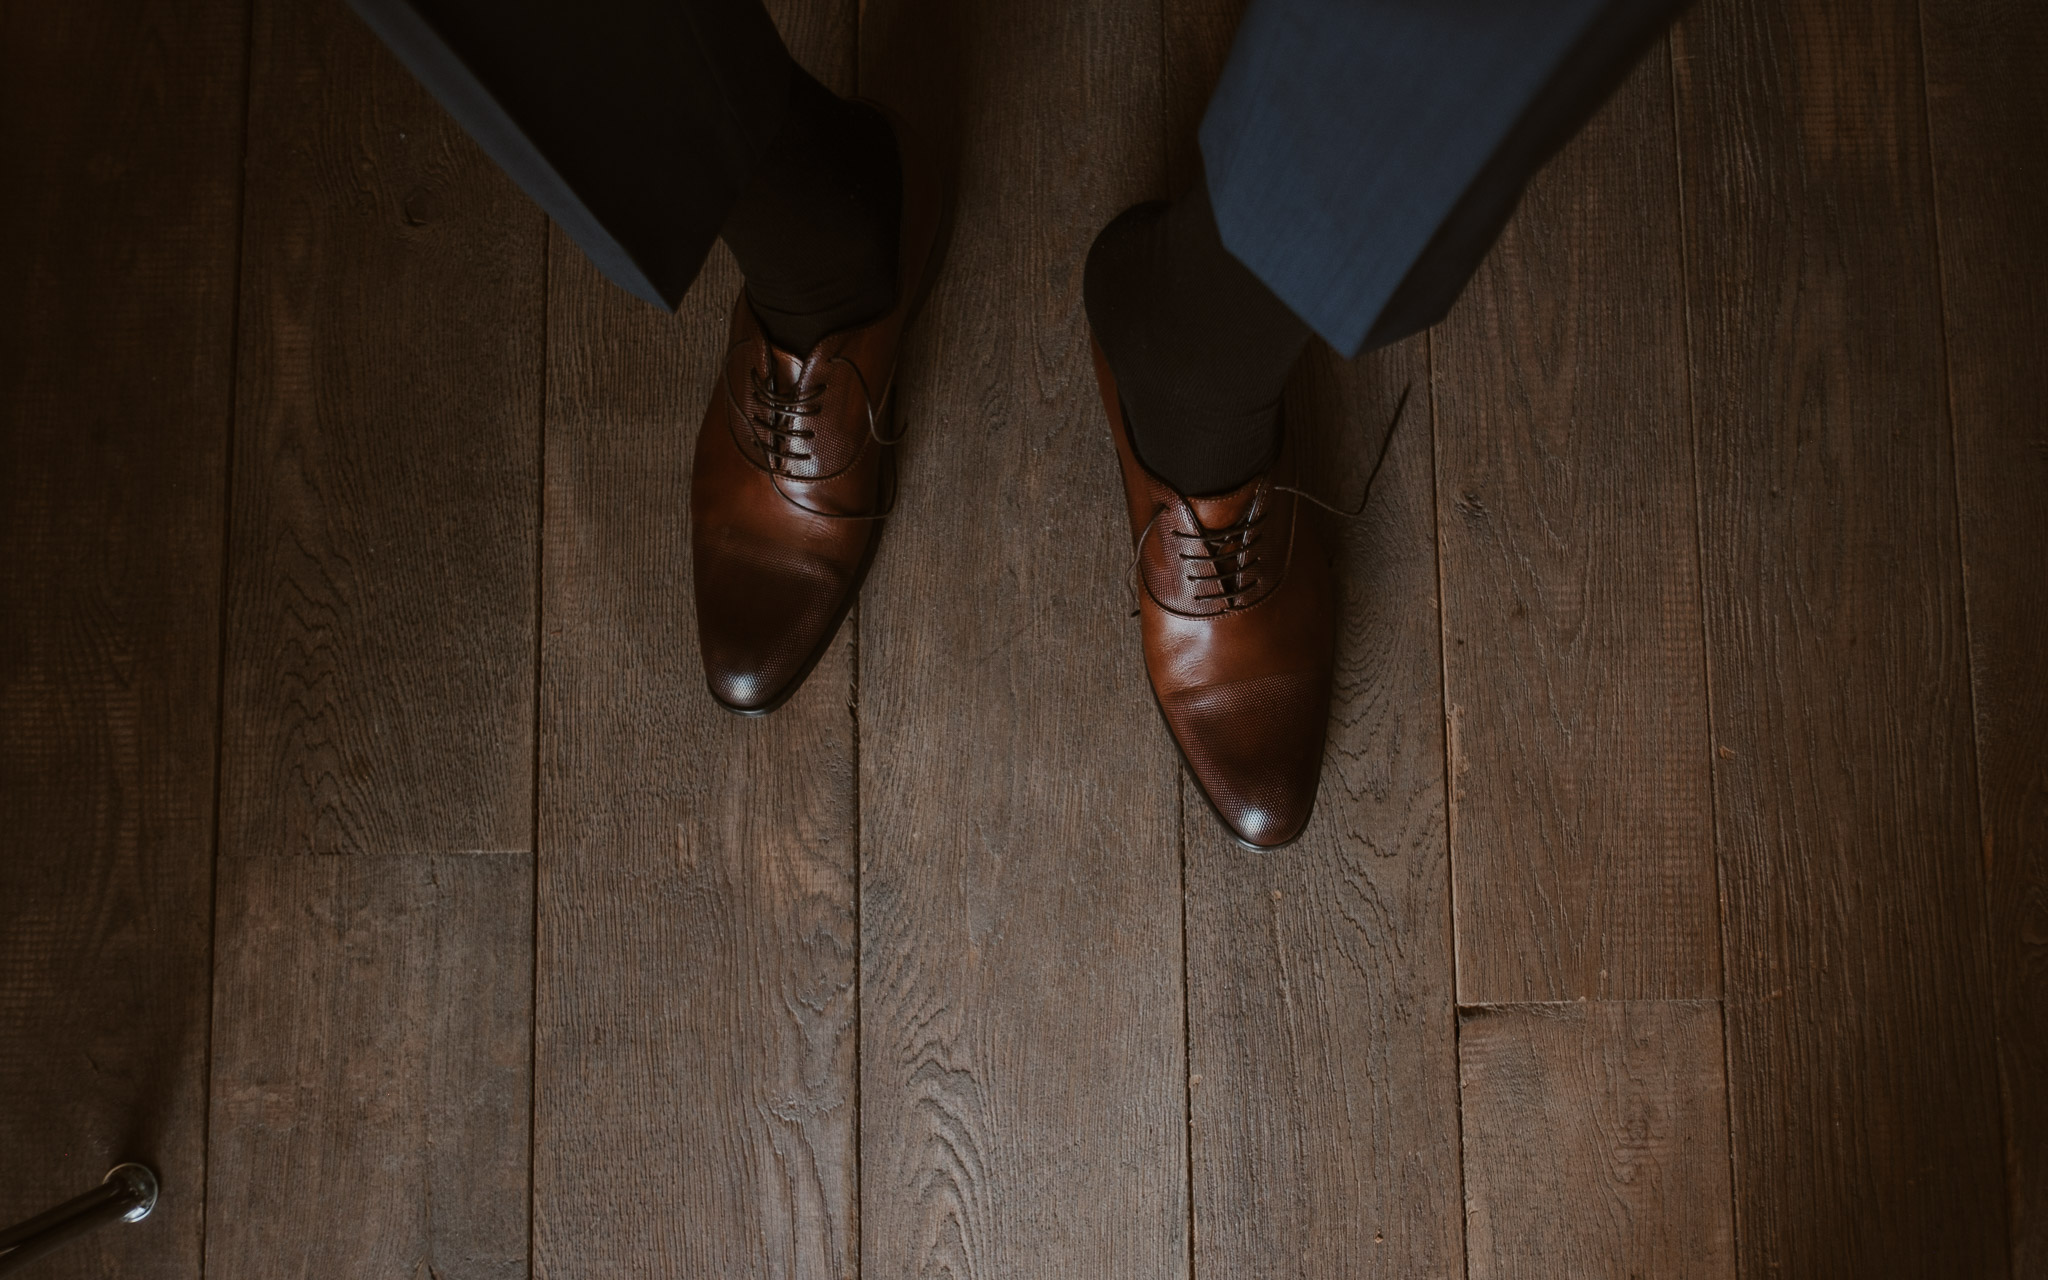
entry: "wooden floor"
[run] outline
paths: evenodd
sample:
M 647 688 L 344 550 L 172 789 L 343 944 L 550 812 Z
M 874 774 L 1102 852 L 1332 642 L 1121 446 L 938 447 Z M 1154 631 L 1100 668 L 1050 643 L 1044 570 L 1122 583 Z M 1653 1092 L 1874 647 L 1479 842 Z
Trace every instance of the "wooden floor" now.
M 837 87 L 891 99 L 953 145 L 960 231 L 904 365 L 905 495 L 859 610 L 799 698 L 765 721 L 718 711 L 700 681 L 684 524 L 690 450 L 737 276 L 722 250 L 674 320 L 611 288 L 334 0 L 70 0 L 0 6 L 0 617 L 0 1221 L 26 1216 L 134 1157 L 161 1169 L 163 1208 L 42 1266 L 55 1277 L 697 1278 L 2006 1277 L 2048 1277 L 2048 19 L 2048 6 L 2003 0 L 1703 0 L 1543 177 L 1457 310 L 1432 333 L 1351 363 L 1313 352 L 1293 394 L 1330 497 L 1355 495 L 1402 389 L 1415 389 L 1365 517 L 1342 528 L 1340 685 L 1317 818 L 1298 847 L 1258 857 L 1228 843 L 1184 780 L 1149 700 L 1122 579 L 1129 552 L 1078 299 L 1085 246 L 1117 210 L 1191 179 L 1193 127 L 1226 50 L 1238 0 L 783 0 L 776 14 L 804 63 Z

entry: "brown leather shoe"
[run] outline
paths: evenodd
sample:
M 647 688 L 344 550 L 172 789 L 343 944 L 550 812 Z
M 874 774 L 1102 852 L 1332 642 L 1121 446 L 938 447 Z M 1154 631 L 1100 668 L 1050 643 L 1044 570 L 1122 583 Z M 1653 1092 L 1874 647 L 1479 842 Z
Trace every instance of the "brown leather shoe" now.
M 1101 348 L 1092 344 L 1096 372 L 1120 461 L 1136 552 L 1144 657 L 1155 698 L 1189 773 L 1224 826 L 1242 844 L 1257 851 L 1277 848 L 1296 840 L 1309 820 L 1318 786 L 1329 713 L 1334 660 L 1335 620 L 1329 559 L 1295 492 L 1291 453 L 1284 444 L 1274 468 L 1233 491 L 1218 496 L 1186 497 L 1145 467 L 1135 454 L 1120 394 Z
M 764 715 L 788 700 L 823 655 L 854 602 L 872 560 L 894 495 L 890 395 L 901 336 L 935 274 L 945 201 L 933 160 L 894 117 L 904 180 L 897 303 L 890 312 L 862 327 L 829 335 L 807 354 L 781 351 L 766 337 L 742 294 L 734 305 L 726 360 L 697 438 L 691 502 L 696 601 L 702 659 L 710 692 L 726 708 L 745 715 Z

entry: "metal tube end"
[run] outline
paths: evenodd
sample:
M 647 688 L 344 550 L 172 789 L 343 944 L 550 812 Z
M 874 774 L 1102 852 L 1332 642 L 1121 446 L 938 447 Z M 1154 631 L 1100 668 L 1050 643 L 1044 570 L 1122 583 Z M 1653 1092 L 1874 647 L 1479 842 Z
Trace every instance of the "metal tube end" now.
M 145 1219 L 153 1211 L 159 1196 L 159 1182 L 153 1170 L 142 1164 L 130 1162 L 115 1166 L 104 1178 L 103 1183 L 118 1183 L 122 1189 L 120 1199 L 131 1205 L 122 1215 L 122 1221 L 133 1223 Z

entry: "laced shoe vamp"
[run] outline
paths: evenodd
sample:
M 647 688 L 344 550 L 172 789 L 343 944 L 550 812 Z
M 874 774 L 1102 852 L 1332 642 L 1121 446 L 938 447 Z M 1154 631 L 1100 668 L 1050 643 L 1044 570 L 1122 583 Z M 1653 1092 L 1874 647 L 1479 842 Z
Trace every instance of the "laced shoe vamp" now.
M 1143 586 L 1155 605 L 1188 617 L 1216 617 L 1257 604 L 1280 586 L 1286 572 L 1293 533 L 1291 501 L 1262 478 L 1237 492 L 1214 498 L 1187 499 L 1168 490 L 1158 496 L 1158 514 L 1140 534 L 1145 539 L 1138 552 Z
M 735 444 L 755 467 L 790 481 L 820 485 L 843 477 L 857 482 L 849 493 L 830 493 L 832 498 L 858 497 L 861 483 L 874 481 L 866 469 L 876 461 L 886 435 L 882 418 L 887 406 L 875 399 L 887 393 L 876 372 L 864 367 L 852 334 L 829 339 L 807 355 L 798 356 L 776 349 L 761 335 L 749 309 L 740 304 L 734 322 L 737 341 L 729 348 L 725 376 L 727 428 Z
M 935 270 L 946 201 L 933 155 L 891 117 L 898 134 L 904 184 L 897 304 L 868 324 L 830 335 L 801 357 L 775 349 L 742 296 L 735 304 L 723 363 L 698 433 L 690 500 L 697 621 L 706 678 L 713 695 L 732 710 L 760 715 L 784 703 L 823 656 L 857 596 L 894 498 L 895 477 L 887 416 L 900 339 Z

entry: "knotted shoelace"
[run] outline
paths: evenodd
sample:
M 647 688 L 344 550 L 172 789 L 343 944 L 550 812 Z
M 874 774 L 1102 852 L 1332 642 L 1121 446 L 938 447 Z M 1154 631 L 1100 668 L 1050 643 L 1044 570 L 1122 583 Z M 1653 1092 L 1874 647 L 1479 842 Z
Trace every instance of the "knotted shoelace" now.
M 1185 574 L 1189 582 L 1215 581 L 1219 588 L 1215 593 L 1194 595 L 1196 600 L 1224 599 L 1226 613 L 1246 606 L 1243 599 L 1259 583 L 1248 571 L 1260 563 L 1260 558 L 1249 553 L 1258 540 L 1257 527 L 1269 512 L 1263 505 L 1258 505 L 1241 521 L 1213 530 L 1204 528 L 1190 510 L 1197 531 L 1169 530 L 1177 538 L 1202 541 L 1203 551 L 1194 554 L 1180 553 L 1181 561 L 1213 565 L 1216 573 L 1205 575 Z M 1405 385 L 1383 433 L 1380 447 L 1356 505 L 1346 510 L 1295 486 L 1274 482 L 1271 490 L 1295 495 L 1346 519 L 1357 519 L 1365 510 L 1375 482 L 1387 458 L 1396 429 L 1403 418 L 1413 384 Z M 1140 565 L 1144 543 L 1168 507 L 1161 503 L 1136 539 L 1126 578 L 1135 604 L 1140 590 Z M 1134 607 L 1128 616 L 1137 617 L 1141 609 Z
M 731 390 L 732 378 L 723 379 L 731 412 L 757 429 L 754 436 L 761 449 L 774 491 L 788 504 L 809 515 L 834 520 L 884 520 L 892 513 L 896 498 L 893 452 L 884 453 L 892 476 L 883 510 L 871 513 L 847 513 L 822 510 L 806 504 L 783 488 L 778 477 L 790 477 L 788 463 L 814 460 L 815 453 L 800 451 L 799 446 L 816 438 L 816 430 L 808 420 L 820 413 L 829 387 L 822 379 L 807 392 L 796 388 L 785 394 L 776 383 L 772 368 L 765 378 L 760 369 L 749 369 L 749 381 L 754 398 L 769 410 L 765 416 L 745 409 Z M 855 361 L 836 354 L 826 363 L 846 365 L 858 381 L 870 439 L 887 450 L 902 440 L 905 430 L 886 437 L 881 433 L 876 406 L 864 372 Z
M 1255 504 L 1254 509 L 1244 518 L 1229 525 L 1213 529 L 1207 528 L 1196 517 L 1194 533 L 1175 528 L 1167 531 L 1175 537 L 1199 544 L 1199 550 L 1178 552 L 1178 558 L 1186 565 L 1185 580 L 1198 585 L 1192 598 L 1197 601 L 1224 600 L 1226 611 L 1244 607 L 1244 599 L 1258 583 L 1250 572 L 1263 559 L 1251 552 L 1260 539 L 1259 527 L 1268 512 L 1264 504 Z M 1215 583 L 1218 589 L 1212 592 L 1202 592 L 1201 583 Z M 1201 573 L 1200 566 L 1208 566 L 1213 572 Z
M 751 370 L 749 375 L 754 397 L 769 408 L 766 416 L 747 412 L 746 419 L 759 429 L 756 434 L 771 471 L 786 474 L 789 463 L 813 460 L 816 454 L 798 451 L 802 442 L 814 439 L 816 433 L 807 420 L 818 412 L 825 388 L 822 384 L 807 392 L 797 390 L 785 395 L 776 384 L 772 374 L 764 378 L 759 370 Z

